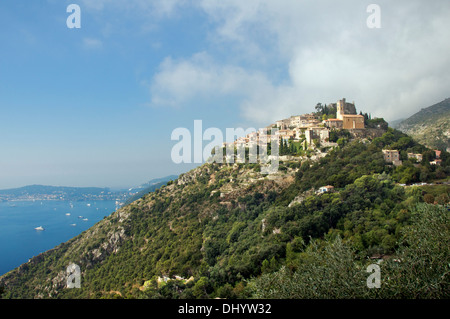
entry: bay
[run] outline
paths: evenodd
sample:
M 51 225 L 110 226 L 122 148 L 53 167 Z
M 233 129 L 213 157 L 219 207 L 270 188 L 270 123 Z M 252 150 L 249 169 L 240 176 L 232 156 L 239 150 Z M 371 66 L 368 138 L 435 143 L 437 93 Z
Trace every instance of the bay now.
M 17 201 L 0 203 L 0 276 L 9 271 L 28 261 L 32 257 L 50 249 L 76 236 L 116 210 L 116 201 L 108 201 L 79 201 L 75 202 L 61 201 Z M 41 226 L 44 230 L 34 229 Z

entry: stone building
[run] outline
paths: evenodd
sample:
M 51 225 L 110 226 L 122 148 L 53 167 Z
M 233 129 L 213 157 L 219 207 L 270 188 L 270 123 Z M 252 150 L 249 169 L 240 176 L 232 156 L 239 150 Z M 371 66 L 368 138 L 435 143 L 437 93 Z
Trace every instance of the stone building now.
M 386 162 L 390 162 L 394 164 L 396 166 L 402 165 L 402 161 L 400 159 L 400 155 L 398 150 L 382 150 L 383 154 L 384 154 L 384 158 Z
M 356 108 L 354 103 L 350 103 L 346 102 L 345 98 L 337 102 L 337 109 L 336 116 L 337 120 L 342 120 L 342 129 L 365 129 L 364 120 L 364 116 L 356 114 Z

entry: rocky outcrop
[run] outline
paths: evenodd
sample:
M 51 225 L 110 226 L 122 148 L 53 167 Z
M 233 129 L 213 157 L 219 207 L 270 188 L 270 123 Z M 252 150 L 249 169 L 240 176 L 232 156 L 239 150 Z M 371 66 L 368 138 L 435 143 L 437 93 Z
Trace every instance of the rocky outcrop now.
M 370 139 L 370 140 L 375 138 L 380 137 L 386 132 L 384 129 L 380 128 L 366 128 L 364 129 L 350 129 L 348 130 L 354 139 Z
M 126 240 L 127 236 L 125 235 L 125 231 L 122 226 L 120 229 L 112 233 L 107 240 L 102 243 L 99 247 L 89 252 L 90 258 L 89 259 L 89 263 L 93 263 L 104 260 L 109 254 L 117 253 L 119 250 L 122 242 Z

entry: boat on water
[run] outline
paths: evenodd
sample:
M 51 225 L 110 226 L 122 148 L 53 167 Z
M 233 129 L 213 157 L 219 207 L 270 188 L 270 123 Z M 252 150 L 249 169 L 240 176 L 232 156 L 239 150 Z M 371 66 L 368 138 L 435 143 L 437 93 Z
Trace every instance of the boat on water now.
M 74 227 L 77 225 L 75 224 L 69 224 Z
M 88 218 L 83 218 L 85 219 L 81 219 L 84 221 L 88 221 Z
M 80 218 L 80 219 L 84 217 L 80 215 L 80 216 L 77 217 Z
M 67 216 L 68 216 L 72 215 L 69 213 L 64 214 Z
M 41 226 L 38 227 L 36 227 L 35 230 L 42 231 L 45 229 Z

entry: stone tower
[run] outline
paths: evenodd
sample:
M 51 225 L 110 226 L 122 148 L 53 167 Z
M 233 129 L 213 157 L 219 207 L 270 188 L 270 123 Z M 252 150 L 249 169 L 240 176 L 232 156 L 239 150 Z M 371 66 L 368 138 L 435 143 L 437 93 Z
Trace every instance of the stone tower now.
M 355 115 L 356 113 L 356 109 L 354 104 L 348 103 L 346 101 L 344 97 L 343 99 L 338 101 L 337 104 L 337 109 L 336 118 L 342 120 L 344 115 Z

